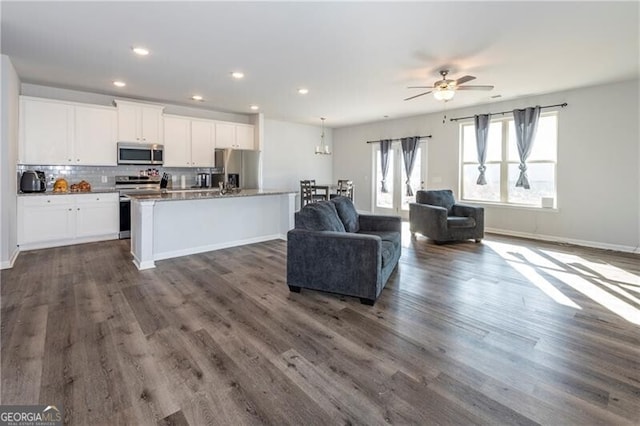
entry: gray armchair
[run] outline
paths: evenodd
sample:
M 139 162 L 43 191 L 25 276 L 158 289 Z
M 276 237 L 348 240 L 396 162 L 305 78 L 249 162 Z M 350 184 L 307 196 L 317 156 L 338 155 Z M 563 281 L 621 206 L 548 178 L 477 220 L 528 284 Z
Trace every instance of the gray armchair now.
M 398 216 L 359 215 L 348 197 L 336 197 L 330 201 L 308 204 L 295 214 L 295 229 L 289 231 L 287 237 L 287 284 L 291 292 L 300 292 L 303 288 L 317 290 L 358 297 L 363 304 L 373 305 L 396 267 L 401 253 L 401 220 Z
M 456 203 L 455 199 L 451 190 L 419 190 L 416 194 L 416 202 L 410 204 L 410 230 L 412 234 L 419 233 L 433 240 L 437 243 L 470 239 L 480 242 L 484 235 L 484 209 L 480 207 L 475 207 Z

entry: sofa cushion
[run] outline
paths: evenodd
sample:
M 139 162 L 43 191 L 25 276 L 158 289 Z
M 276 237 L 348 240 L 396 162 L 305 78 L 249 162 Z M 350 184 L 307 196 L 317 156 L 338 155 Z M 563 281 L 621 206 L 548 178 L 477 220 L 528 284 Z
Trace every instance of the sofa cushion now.
M 382 241 L 381 242 L 382 268 L 383 268 L 390 262 L 392 262 L 397 251 L 400 250 L 401 244 L 401 232 L 383 231 L 360 231 L 359 234 L 375 235 L 380 237 Z
M 452 214 L 453 205 L 455 204 L 455 199 L 451 190 L 419 190 L 416 194 L 416 202 L 422 204 L 427 204 L 442 207 L 447 209 L 448 215 Z
M 359 225 L 358 214 L 352 201 L 349 197 L 339 196 L 330 200 L 335 206 L 339 217 L 343 224 L 346 231 L 354 233 L 359 231 Z
M 448 228 L 472 228 L 476 226 L 476 221 L 471 217 L 448 216 L 447 219 L 447 224 Z
M 344 226 L 338 215 L 334 203 L 325 200 L 324 202 L 312 203 L 305 205 L 298 213 L 299 224 L 302 229 L 313 231 L 330 231 L 345 232 Z
M 363 234 L 372 235 L 376 235 L 380 237 L 382 241 L 388 241 L 393 243 L 397 245 L 401 244 L 401 232 L 383 231 L 361 231 L 358 233 Z
M 382 263 L 381 267 L 384 268 L 391 262 L 392 262 L 397 249 L 393 242 L 383 240 L 381 243 L 381 253 Z

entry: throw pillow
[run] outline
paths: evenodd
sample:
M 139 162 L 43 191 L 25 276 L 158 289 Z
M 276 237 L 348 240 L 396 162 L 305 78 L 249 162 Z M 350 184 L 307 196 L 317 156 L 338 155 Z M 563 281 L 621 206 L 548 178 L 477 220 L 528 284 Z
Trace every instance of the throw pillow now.
M 335 205 L 338 215 L 344 226 L 344 227 L 347 232 L 355 233 L 359 231 L 359 225 L 358 214 L 352 201 L 349 197 L 339 196 L 332 199 L 331 202 Z
M 340 219 L 333 203 L 328 201 L 322 201 L 324 202 L 311 203 L 304 206 L 299 212 L 299 217 L 302 227 L 305 229 L 313 231 L 330 231 L 345 232 L 344 225 Z

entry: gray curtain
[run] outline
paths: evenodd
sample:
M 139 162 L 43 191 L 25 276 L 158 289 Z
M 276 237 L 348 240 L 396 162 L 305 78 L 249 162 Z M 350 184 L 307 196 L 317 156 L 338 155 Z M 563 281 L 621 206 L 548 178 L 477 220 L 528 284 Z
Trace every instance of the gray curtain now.
M 487 144 L 490 122 L 490 114 L 484 114 L 480 115 L 475 115 L 474 118 L 477 153 L 477 155 L 479 165 L 478 169 L 480 173 L 476 183 L 478 185 L 485 185 L 487 184 L 485 176 L 486 166 L 485 167 L 487 148 Z
M 386 180 L 388 172 L 389 166 L 389 151 L 391 144 L 391 138 L 386 140 L 380 140 L 381 165 L 382 176 L 381 185 L 381 192 L 385 193 L 389 192 L 386 186 Z
M 541 107 L 539 106 L 513 110 L 517 146 L 520 160 L 520 174 L 515 186 L 530 189 L 528 178 L 526 172 L 527 171 L 526 160 L 531 152 L 539 120 Z
M 401 138 L 401 143 L 406 174 L 407 178 L 406 183 L 406 196 L 410 197 L 414 195 L 413 189 L 412 189 L 410 181 L 410 177 L 414 168 L 416 153 L 418 146 L 419 138 L 420 137 L 417 136 L 413 137 Z

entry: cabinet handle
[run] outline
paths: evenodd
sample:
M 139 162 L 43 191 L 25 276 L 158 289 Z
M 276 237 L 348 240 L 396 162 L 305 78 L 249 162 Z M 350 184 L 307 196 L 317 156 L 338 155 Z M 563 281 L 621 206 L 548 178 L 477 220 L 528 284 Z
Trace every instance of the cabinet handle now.
M 80 162 L 80 159 L 75 160 L 78 162 Z
M 68 211 L 72 211 L 72 208 L 69 208 Z
M 80 211 L 80 208 L 77 208 L 77 211 Z
M 67 160 L 70 162 L 73 160 L 70 158 Z
M 52 200 L 47 200 L 47 203 L 50 203 L 51 201 Z

